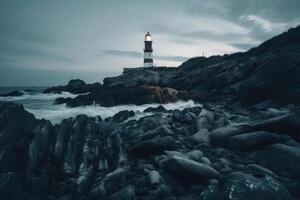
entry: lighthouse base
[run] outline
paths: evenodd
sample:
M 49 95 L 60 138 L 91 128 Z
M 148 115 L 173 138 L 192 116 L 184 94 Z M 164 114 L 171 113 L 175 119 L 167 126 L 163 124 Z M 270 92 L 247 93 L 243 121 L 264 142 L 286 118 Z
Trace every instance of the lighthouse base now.
M 144 67 L 153 67 L 153 63 L 144 63 Z

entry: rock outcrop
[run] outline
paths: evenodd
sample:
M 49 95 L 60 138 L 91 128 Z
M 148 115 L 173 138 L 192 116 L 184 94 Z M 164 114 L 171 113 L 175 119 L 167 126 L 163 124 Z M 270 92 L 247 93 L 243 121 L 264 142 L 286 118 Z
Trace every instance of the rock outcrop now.
M 107 107 L 118 105 L 131 104 L 142 105 L 140 104 L 160 103 L 164 103 L 175 102 L 179 100 L 187 100 L 188 96 L 186 91 L 178 91 L 174 89 L 170 88 L 161 88 L 157 86 L 138 86 L 140 87 L 126 88 L 106 87 L 102 87 L 95 89 L 91 91 L 87 94 L 83 94 L 78 96 L 74 98 L 61 98 L 57 99 L 55 103 L 59 104 L 62 103 L 66 103 L 66 105 L 70 107 L 74 107 L 86 105 L 91 105 L 95 104 Z
M 74 94 L 78 94 L 87 93 L 94 90 L 98 88 L 100 88 L 103 86 L 99 83 L 87 84 L 82 80 L 78 79 L 72 79 L 74 80 L 70 80 L 67 85 L 63 86 L 57 86 L 45 89 L 44 92 L 45 93 L 54 93 L 69 92 Z
M 300 72 L 299 68 L 300 62 L 300 42 L 299 38 L 300 30 L 300 25 L 286 32 L 263 43 L 259 46 L 244 53 L 237 53 L 229 55 L 207 57 L 198 57 L 189 59 L 177 68 L 173 68 L 168 71 L 164 68 L 160 69 L 146 69 L 123 74 L 117 77 L 109 78 L 104 79 L 104 86 L 135 87 L 144 84 L 157 85 L 163 87 L 170 87 L 179 90 L 188 90 L 191 94 L 190 98 L 197 100 L 241 100 L 248 103 L 256 103 L 268 100 L 298 104 L 300 99 L 300 86 L 299 82 Z
M 102 120 L 101 117 L 89 117 L 82 115 L 67 119 L 54 126 L 48 120 L 38 120 L 19 104 L 0 102 L 0 198 L 29 199 L 209 199 L 245 199 L 249 197 L 256 199 L 300 199 L 299 187 L 300 167 L 300 146 L 293 132 L 285 125 L 289 118 L 295 127 L 299 116 L 296 111 L 300 111 L 300 107 L 294 107 L 290 110 L 283 108 L 277 108 L 284 111 L 274 118 L 270 117 L 269 112 L 262 109 L 260 113 L 252 107 L 240 109 L 227 109 L 208 104 L 201 107 L 193 107 L 181 111 L 177 110 L 170 111 L 160 108 L 137 120 L 133 118 L 134 112 L 125 110 L 118 113 L 114 116 Z M 247 120 L 242 124 L 237 116 L 241 111 Z M 274 129 L 266 131 L 270 123 Z M 230 121 L 226 123 L 219 122 Z
M 24 94 L 24 92 L 18 90 L 14 90 L 16 91 L 13 91 L 6 93 L 0 95 L 2 97 L 8 97 L 13 96 L 11 97 L 19 96 L 23 96 Z

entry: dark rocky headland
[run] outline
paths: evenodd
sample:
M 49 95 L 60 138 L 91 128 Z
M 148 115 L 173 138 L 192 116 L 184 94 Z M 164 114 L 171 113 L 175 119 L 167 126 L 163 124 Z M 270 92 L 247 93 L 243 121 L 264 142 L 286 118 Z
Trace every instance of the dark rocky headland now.
M 144 111 L 153 114 L 136 120 L 132 118 L 136 113 L 126 110 L 118 113 L 112 117 L 104 119 L 82 115 L 63 120 L 60 124 L 54 125 L 49 121 L 37 119 L 19 104 L 4 102 L 0 102 L 0 199 L 58 199 L 62 200 L 79 199 L 101 200 L 140 199 L 152 200 L 161 199 L 192 199 L 215 200 L 232 199 L 285 200 L 300 199 L 300 37 L 300 27 L 296 27 L 244 53 L 221 56 L 191 58 L 177 68 L 155 68 L 130 70 L 117 77 L 105 79 L 103 85 L 99 83 L 87 84 L 80 80 L 72 80 L 65 86 L 60 86 L 47 89 L 45 93 L 59 93 L 65 91 L 80 95 L 74 98 L 58 98 L 55 103 L 64 103 L 71 107 L 96 104 L 106 107 L 123 104 L 165 103 L 192 99 L 204 105 L 183 110 L 168 110 L 163 107 L 149 108 Z

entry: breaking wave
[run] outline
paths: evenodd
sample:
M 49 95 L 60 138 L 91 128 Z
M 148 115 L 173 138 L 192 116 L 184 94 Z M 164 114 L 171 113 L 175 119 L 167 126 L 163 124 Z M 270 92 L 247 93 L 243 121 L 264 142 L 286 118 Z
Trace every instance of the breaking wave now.
M 76 95 L 66 92 L 65 92 L 61 94 L 48 94 L 38 93 L 34 94 L 26 93 L 25 95 L 18 97 L 0 97 L 0 101 L 12 101 L 23 104 L 24 108 L 28 111 L 34 114 L 36 118 L 41 119 L 43 118 L 49 120 L 55 124 L 60 123 L 64 119 L 72 117 L 76 117 L 77 115 L 84 114 L 88 116 L 99 116 L 103 119 L 114 115 L 120 111 L 125 110 L 133 110 L 136 114 L 135 120 L 136 119 L 152 113 L 143 113 L 144 110 L 149 107 L 156 107 L 160 105 L 160 104 L 129 105 L 120 105 L 111 107 L 93 106 L 83 106 L 72 108 L 67 107 L 65 104 L 57 105 L 53 104 L 55 99 L 59 97 L 76 97 Z M 169 110 L 177 109 L 182 110 L 189 107 L 201 106 L 201 104 L 197 104 L 191 100 L 189 101 L 181 101 L 173 103 L 163 104 L 164 107 Z

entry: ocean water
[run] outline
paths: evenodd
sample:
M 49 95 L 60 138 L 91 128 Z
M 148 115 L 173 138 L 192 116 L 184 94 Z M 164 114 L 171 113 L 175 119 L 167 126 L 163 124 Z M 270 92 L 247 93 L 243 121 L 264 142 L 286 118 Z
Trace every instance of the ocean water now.
M 38 91 L 37 88 L 26 88 L 27 89 L 33 89 L 33 92 L 25 92 L 24 96 L 16 97 L 0 97 L 0 101 L 11 101 L 23 104 L 24 108 L 28 111 L 34 114 L 36 118 L 41 119 L 43 118 L 49 120 L 54 124 L 59 123 L 64 119 L 71 117 L 76 117 L 77 115 L 84 114 L 88 116 L 99 116 L 103 119 L 112 116 L 120 111 L 125 110 L 131 110 L 135 112 L 135 118 L 137 119 L 143 116 L 147 115 L 151 115 L 151 113 L 143 113 L 144 110 L 149 107 L 156 107 L 160 105 L 160 104 L 129 105 L 120 105 L 111 107 L 93 106 L 84 106 L 73 108 L 68 108 L 65 104 L 57 105 L 54 104 L 55 99 L 59 97 L 74 97 L 78 96 L 67 92 L 60 94 L 42 94 L 43 89 L 40 87 Z M 189 101 L 181 101 L 174 103 L 162 104 L 167 109 L 177 109 L 182 110 L 189 107 L 200 106 L 202 104 L 197 104 L 191 100 Z M 1 93 L 12 91 L 7 89 L 3 92 L 5 90 L 0 88 L 0 94 Z M 12 90 L 22 89 L 23 91 L 24 88 L 15 88 Z

